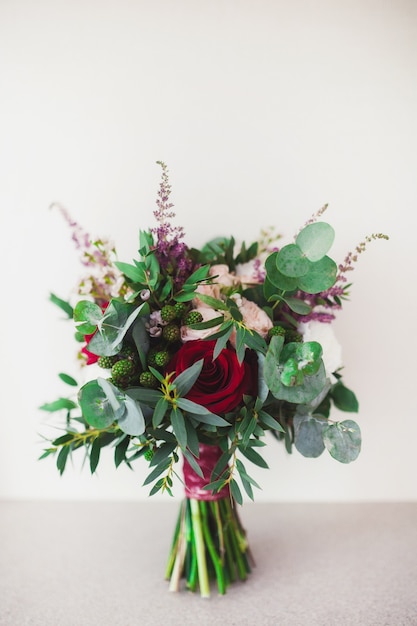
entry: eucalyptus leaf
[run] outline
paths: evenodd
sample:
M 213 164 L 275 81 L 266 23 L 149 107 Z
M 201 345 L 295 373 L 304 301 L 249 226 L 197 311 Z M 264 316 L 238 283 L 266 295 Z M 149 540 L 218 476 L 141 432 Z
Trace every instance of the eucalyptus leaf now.
M 303 276 L 298 279 L 298 287 L 307 293 L 314 294 L 325 291 L 334 285 L 337 275 L 337 265 L 330 257 L 326 256 L 314 263 L 311 263 L 309 271 Z
M 306 274 L 309 269 L 309 263 L 298 246 L 294 244 L 288 244 L 280 250 L 277 256 L 276 263 L 278 271 L 282 273 L 285 276 L 291 278 L 297 278 Z
M 276 287 L 283 291 L 292 291 L 296 289 L 298 283 L 296 278 L 285 276 L 278 268 L 277 264 L 278 252 L 275 252 L 268 256 L 265 262 L 266 278 L 264 285 L 264 294 L 267 299 L 276 293 Z
M 296 239 L 296 244 L 310 261 L 314 262 L 322 259 L 332 246 L 335 236 L 334 230 L 327 222 L 315 222 L 304 227 L 298 235 Z
M 103 389 L 95 379 L 86 383 L 79 391 L 78 397 L 83 416 L 88 424 L 94 428 L 104 429 L 110 426 L 115 421 L 115 413 Z
M 361 432 L 357 423 L 352 420 L 346 420 L 328 426 L 325 430 L 323 434 L 324 443 L 331 456 L 342 463 L 349 463 L 355 460 L 359 455 L 361 448 Z
M 121 417 L 118 418 L 118 425 L 121 430 L 127 434 L 135 436 L 138 436 L 144 433 L 145 429 L 145 421 L 143 413 L 139 403 L 132 398 L 126 395 L 123 400 L 123 402 L 125 409 Z
M 317 419 L 311 416 L 299 415 L 294 415 L 294 444 L 296 448 L 303 456 L 311 458 L 316 458 L 321 455 L 325 448 L 323 440 L 323 433 L 324 429 L 327 425 L 327 421 Z

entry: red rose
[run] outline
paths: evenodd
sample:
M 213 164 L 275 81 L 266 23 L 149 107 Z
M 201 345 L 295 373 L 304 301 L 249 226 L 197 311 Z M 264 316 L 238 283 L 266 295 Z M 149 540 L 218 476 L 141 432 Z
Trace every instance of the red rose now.
M 244 361 L 240 364 L 234 349 L 225 347 L 217 358 L 213 361 L 213 353 L 216 341 L 195 340 L 185 343 L 174 356 L 166 369 L 167 373 L 174 371 L 177 376 L 200 359 L 204 359 L 204 363 L 198 379 L 185 397 L 190 400 L 203 406 L 213 413 L 219 414 L 231 411 L 242 402 L 243 395 L 256 395 L 257 383 L 257 361 L 255 353 L 247 349 Z

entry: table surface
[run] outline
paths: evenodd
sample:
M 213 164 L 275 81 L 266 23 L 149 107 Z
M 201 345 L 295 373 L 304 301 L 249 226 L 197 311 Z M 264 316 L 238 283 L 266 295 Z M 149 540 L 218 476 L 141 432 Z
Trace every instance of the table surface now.
M 417 625 L 417 503 L 303 503 L 245 504 L 240 512 L 256 562 L 248 581 L 231 585 L 225 596 L 219 596 L 214 587 L 208 600 L 188 591 L 169 592 L 164 571 L 179 502 L 31 502 L 7 501 L 0 504 L 0 626 L 61 626 L 224 625 L 393 626 Z

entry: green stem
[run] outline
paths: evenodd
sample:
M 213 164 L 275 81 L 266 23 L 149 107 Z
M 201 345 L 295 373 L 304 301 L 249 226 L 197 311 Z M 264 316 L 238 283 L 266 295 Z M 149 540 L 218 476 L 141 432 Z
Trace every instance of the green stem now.
M 228 521 L 227 529 L 229 534 L 233 553 L 237 568 L 239 577 L 242 580 L 246 580 L 247 576 L 247 566 L 242 556 L 242 544 L 239 540 L 239 533 L 240 529 L 233 518 L 233 513 L 229 499 L 222 500 L 225 517 Z
M 194 499 L 190 499 L 190 504 L 195 542 L 200 592 L 201 596 L 206 598 L 210 597 L 210 588 L 207 569 L 204 540 L 201 518 L 199 506 L 199 501 Z
M 181 524 L 182 514 L 184 503 L 182 503 L 178 515 L 172 543 L 168 561 L 165 574 L 165 578 L 169 579 L 171 575 L 175 560 L 178 545 L 180 529 Z
M 205 501 L 201 501 L 200 504 L 201 509 L 203 518 L 203 530 L 205 541 L 215 569 L 217 582 L 220 595 L 225 595 L 225 584 L 224 573 L 222 563 L 216 551 L 208 525 L 207 504 Z

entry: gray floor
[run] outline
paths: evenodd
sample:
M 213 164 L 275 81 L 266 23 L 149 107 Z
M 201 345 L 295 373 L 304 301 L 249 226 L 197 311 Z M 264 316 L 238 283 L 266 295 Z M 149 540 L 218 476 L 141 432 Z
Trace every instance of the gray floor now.
M 417 625 L 417 503 L 376 504 L 244 504 L 241 514 L 257 564 L 248 582 L 230 586 L 226 596 L 219 597 L 214 589 L 210 600 L 188 592 L 170 593 L 163 575 L 178 505 L 173 501 L 165 503 L 74 503 L 0 502 L 0 626 L 44 626 L 235 625 L 356 626 L 361 625 L 390 626 Z

